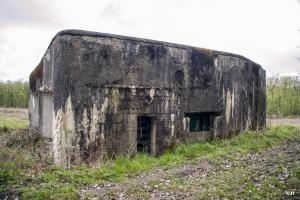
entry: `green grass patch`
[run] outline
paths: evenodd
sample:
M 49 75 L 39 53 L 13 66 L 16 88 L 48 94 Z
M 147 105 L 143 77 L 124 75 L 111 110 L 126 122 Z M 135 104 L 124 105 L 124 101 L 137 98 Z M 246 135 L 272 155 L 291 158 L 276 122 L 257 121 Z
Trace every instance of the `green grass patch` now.
M 79 194 L 76 189 L 73 185 L 64 184 L 56 183 L 48 183 L 39 186 L 38 191 L 35 186 L 31 187 L 26 187 L 23 191 L 22 199 L 33 199 L 37 200 L 52 199 L 74 200 L 79 199 Z
M 9 129 L 13 129 L 28 128 L 28 121 L 26 120 L 24 120 L 16 118 L 11 118 L 0 116 L 0 129 L 4 129 L 5 130 Z
M 0 183 L 1 187 L 0 188 L 0 192 L 4 192 L 8 190 L 11 187 L 16 186 L 18 182 L 17 183 L 18 179 L 17 178 L 19 173 L 16 167 L 13 163 L 0 163 Z
M 299 137 L 299 134 L 296 128 L 292 126 L 286 126 L 280 125 L 258 132 L 246 131 L 235 137 L 229 139 L 217 140 L 208 143 L 186 144 L 182 144 L 160 156 L 156 157 L 150 156 L 143 154 L 138 154 L 133 158 L 126 156 L 121 156 L 113 160 L 107 161 L 98 167 L 90 167 L 86 165 L 77 166 L 70 169 L 65 169 L 53 166 L 49 166 L 39 173 L 34 175 L 27 173 L 18 172 L 18 179 L 23 179 L 27 180 L 25 185 L 21 189 L 22 199 L 45 199 L 54 198 L 71 199 L 77 197 L 79 189 L 85 186 L 102 183 L 108 181 L 120 181 L 129 176 L 135 176 L 142 172 L 158 167 L 165 168 L 175 166 L 184 162 L 192 162 L 198 159 L 206 158 L 212 160 L 220 158 L 225 155 L 240 153 L 242 154 L 252 152 L 275 145 L 284 140 Z M 15 168 L 6 167 L 5 170 L 0 171 L 0 177 L 5 180 L 3 184 L 8 183 L 13 184 L 16 179 Z

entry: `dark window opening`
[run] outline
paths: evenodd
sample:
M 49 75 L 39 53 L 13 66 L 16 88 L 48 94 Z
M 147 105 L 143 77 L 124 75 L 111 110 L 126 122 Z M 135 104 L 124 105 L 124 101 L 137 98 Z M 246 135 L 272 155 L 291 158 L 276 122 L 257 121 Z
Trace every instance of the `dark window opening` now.
M 189 130 L 190 132 L 205 131 L 210 131 L 211 129 L 211 113 L 187 113 L 186 116 L 190 118 L 190 123 Z
M 176 71 L 175 74 L 175 79 L 179 85 L 182 85 L 184 80 L 184 73 L 181 71 Z
M 151 117 L 138 117 L 137 120 L 137 151 L 139 152 L 150 153 L 151 143 Z

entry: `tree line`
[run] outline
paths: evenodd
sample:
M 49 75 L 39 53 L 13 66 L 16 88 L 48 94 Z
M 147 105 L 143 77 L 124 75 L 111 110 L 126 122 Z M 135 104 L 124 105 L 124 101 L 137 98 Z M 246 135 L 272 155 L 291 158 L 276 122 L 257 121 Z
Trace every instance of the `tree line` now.
M 277 117 L 296 116 L 300 116 L 300 76 L 274 76 L 267 79 L 267 113 L 269 117 Z
M 29 87 L 28 82 L 16 81 L 7 81 L 5 82 L 0 82 L 0 107 L 14 107 L 27 108 L 28 106 L 28 102 L 29 94 L 28 96 L 29 91 Z

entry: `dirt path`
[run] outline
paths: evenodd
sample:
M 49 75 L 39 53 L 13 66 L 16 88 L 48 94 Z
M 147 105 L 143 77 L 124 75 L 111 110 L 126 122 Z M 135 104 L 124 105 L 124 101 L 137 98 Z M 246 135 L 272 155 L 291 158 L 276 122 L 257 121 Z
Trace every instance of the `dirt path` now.
M 9 118 L 14 118 L 24 120 L 28 120 L 28 109 L 22 108 L 6 108 L 0 107 L 0 116 L 6 117 Z
M 300 125 L 300 118 L 282 118 L 280 119 L 267 119 L 267 124 L 275 125 L 278 124 L 285 124 L 296 125 Z
M 288 198 L 293 198 L 300 193 L 300 185 L 295 185 L 296 180 L 292 173 L 299 173 L 300 159 L 300 136 L 298 139 L 293 141 L 286 141 L 278 146 L 245 155 L 236 154 L 227 156 L 220 159 L 212 160 L 203 159 L 195 162 L 168 169 L 155 169 L 149 172 L 141 174 L 141 177 L 129 178 L 120 183 L 107 183 L 103 185 L 97 185 L 81 190 L 81 198 L 110 199 L 218 199 L 221 197 L 232 199 L 239 198 L 255 198 L 255 195 L 271 199 Z M 294 195 L 287 195 L 297 193 Z

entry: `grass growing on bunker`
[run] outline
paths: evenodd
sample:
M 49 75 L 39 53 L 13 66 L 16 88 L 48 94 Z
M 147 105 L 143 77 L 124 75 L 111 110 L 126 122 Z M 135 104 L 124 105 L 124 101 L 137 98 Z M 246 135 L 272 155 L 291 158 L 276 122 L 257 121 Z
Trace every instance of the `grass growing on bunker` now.
M 182 144 L 160 156 L 154 157 L 142 154 L 139 154 L 132 158 L 125 156 L 121 156 L 114 160 L 111 160 L 97 166 L 92 167 L 85 165 L 76 166 L 70 169 L 65 169 L 55 166 L 47 159 L 40 158 L 32 152 L 21 151 L 16 153 L 16 147 L 1 147 L 0 156 L 1 160 L 0 173 L 0 192 L 16 191 L 20 191 L 22 199 L 77 199 L 81 188 L 106 182 L 116 182 L 121 181 L 128 177 L 137 175 L 145 171 L 155 168 L 169 168 L 187 162 L 193 162 L 198 159 L 205 158 L 217 163 L 225 155 L 231 155 L 235 157 L 240 154 L 245 154 L 251 152 L 256 152 L 264 148 L 270 147 L 288 139 L 299 138 L 299 134 L 296 127 L 280 125 L 258 132 L 246 131 L 239 135 L 230 139 L 213 141 L 208 143 L 186 144 Z M 19 156 L 11 156 L 10 150 Z M 38 149 L 40 144 L 34 148 Z

